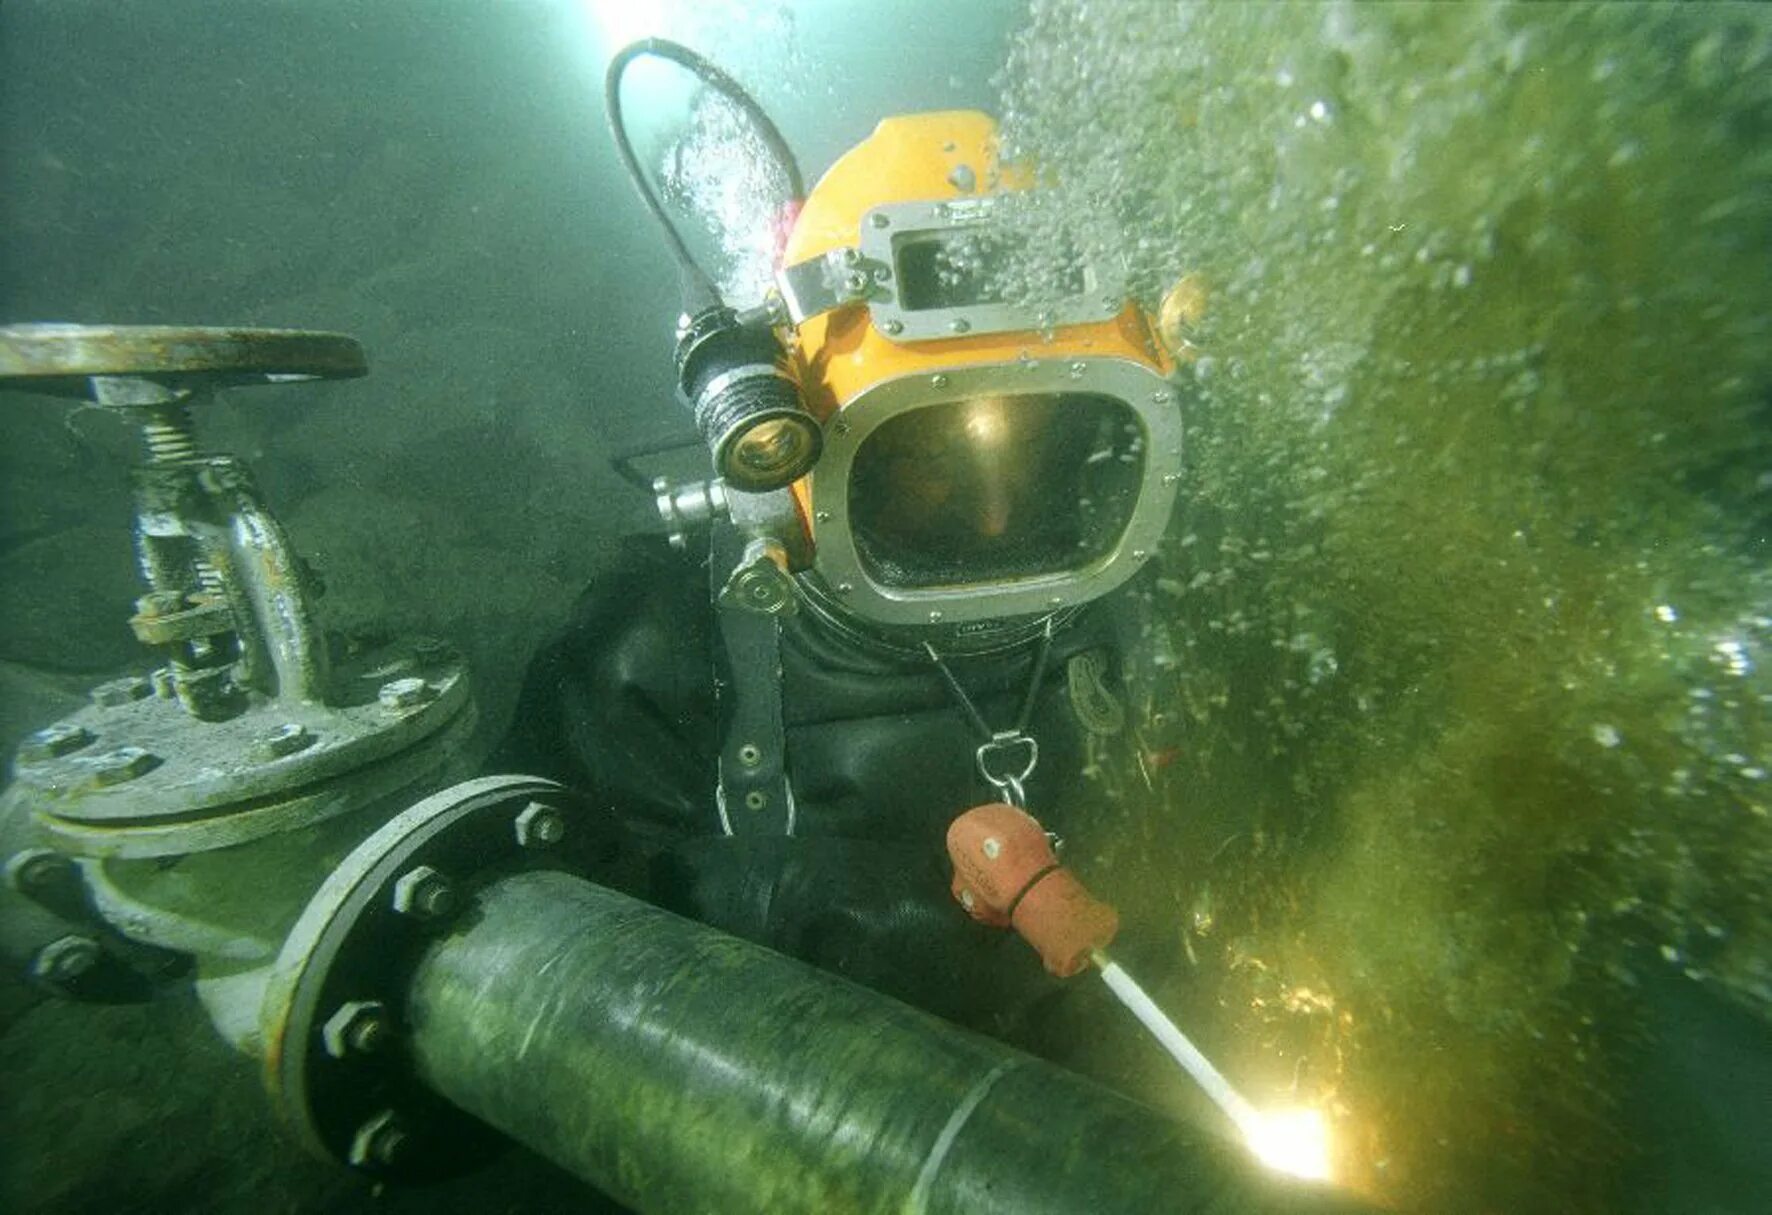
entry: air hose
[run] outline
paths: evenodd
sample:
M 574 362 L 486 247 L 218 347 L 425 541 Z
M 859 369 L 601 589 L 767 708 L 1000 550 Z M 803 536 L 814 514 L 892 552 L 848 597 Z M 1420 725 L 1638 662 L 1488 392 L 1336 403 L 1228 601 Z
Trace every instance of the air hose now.
M 624 47 L 610 60 L 605 79 L 605 101 L 610 129 L 623 165 L 644 203 L 662 229 L 671 254 L 679 268 L 683 286 L 685 312 L 694 315 L 722 303 L 715 282 L 696 261 L 654 191 L 633 150 L 625 124 L 620 94 L 621 81 L 628 65 L 641 56 L 653 56 L 674 62 L 738 107 L 756 129 L 786 180 L 795 205 L 804 198 L 804 186 L 798 164 L 780 131 L 759 104 L 729 74 L 689 48 L 664 39 L 647 38 Z
M 796 209 L 805 194 L 799 168 L 782 135 L 759 105 L 730 75 L 686 47 L 661 39 L 644 39 L 622 49 L 612 58 L 606 74 L 605 95 L 610 129 L 622 161 L 641 198 L 662 229 L 679 270 L 682 307 L 675 357 L 679 390 L 710 450 L 716 471 L 731 490 L 763 494 L 784 488 L 810 471 L 822 449 L 822 430 L 805 408 L 782 345 L 767 323 L 748 323 L 723 302 L 713 278 L 696 262 L 639 164 L 626 129 L 619 93 L 627 65 L 644 54 L 676 62 L 738 107 L 755 127 L 787 183 Z

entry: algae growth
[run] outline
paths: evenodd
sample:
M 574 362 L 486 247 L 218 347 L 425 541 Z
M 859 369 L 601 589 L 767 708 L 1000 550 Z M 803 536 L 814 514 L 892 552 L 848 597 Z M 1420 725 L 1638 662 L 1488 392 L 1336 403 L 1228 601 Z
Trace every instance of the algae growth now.
M 1101 858 L 1136 922 L 1173 925 L 1178 988 L 1224 984 L 1246 1055 L 1233 1065 L 1330 1104 L 1355 1182 L 1415 1210 L 1615 1209 L 1634 1167 L 1628 1088 L 1643 1053 L 1658 1051 L 1639 991 L 1666 972 L 1772 1019 L 1772 717 L 1772 580 L 1764 559 L 1772 499 L 1772 12 L 1750 6 L 1076 4 L 1039 0 L 1004 72 L 1006 151 L 1035 157 L 1052 190 L 1027 208 L 1041 248 L 1122 254 L 1149 306 L 1184 272 L 1209 299 L 1190 332 L 1189 473 L 1158 596 L 1178 659 L 1147 735 L 1155 809 Z

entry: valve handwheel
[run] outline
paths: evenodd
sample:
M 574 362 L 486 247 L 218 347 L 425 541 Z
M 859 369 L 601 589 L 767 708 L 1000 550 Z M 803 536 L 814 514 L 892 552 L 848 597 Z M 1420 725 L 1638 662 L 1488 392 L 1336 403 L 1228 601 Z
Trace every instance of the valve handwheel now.
M 368 372 L 361 344 L 346 335 L 314 331 L 225 327 L 85 325 L 52 323 L 0 326 L 0 380 L 23 381 L 18 387 L 63 395 L 89 396 L 89 377 L 121 377 L 149 379 L 188 389 L 359 377 Z

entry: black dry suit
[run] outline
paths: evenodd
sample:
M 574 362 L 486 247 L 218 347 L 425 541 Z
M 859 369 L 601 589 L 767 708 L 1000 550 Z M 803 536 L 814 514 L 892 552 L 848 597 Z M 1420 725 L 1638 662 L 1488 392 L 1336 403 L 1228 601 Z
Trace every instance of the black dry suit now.
M 726 806 L 735 834 L 726 834 L 715 799 L 720 730 L 714 676 L 726 663 L 714 611 L 704 573 L 656 540 L 633 540 L 620 570 L 585 593 L 570 625 L 533 663 L 501 767 L 552 777 L 609 806 L 650 856 L 645 896 L 672 910 L 792 955 L 956 1020 L 1003 1032 L 1051 985 L 1032 951 L 1013 936 L 973 924 L 950 897 L 944 834 L 953 817 L 970 807 L 1003 798 L 977 771 L 978 728 L 927 656 L 869 652 L 808 611 L 782 618 L 779 654 L 786 769 L 795 804 L 793 834 L 746 832 L 742 803 Z M 1075 616 L 1054 633 L 1026 730 L 1040 745 L 1039 765 L 1026 786 L 1030 809 L 1057 833 L 1086 829 L 1093 793 L 1082 778 L 1085 736 L 1072 702 L 1078 656 L 1094 671 L 1113 671 L 1118 596 Z M 987 725 L 1003 730 L 1015 723 L 1035 670 L 1035 642 L 1001 654 L 947 659 L 949 667 Z

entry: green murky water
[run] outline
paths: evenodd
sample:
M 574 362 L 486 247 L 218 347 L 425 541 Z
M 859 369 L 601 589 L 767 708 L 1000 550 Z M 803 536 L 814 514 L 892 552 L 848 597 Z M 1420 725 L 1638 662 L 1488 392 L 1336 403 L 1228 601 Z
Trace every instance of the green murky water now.
M 1045 246 L 1121 251 L 1151 304 L 1183 272 L 1199 272 L 1211 290 L 1189 379 L 1190 476 L 1161 589 L 1178 662 L 1148 748 L 1170 761 L 1154 781 L 1156 811 L 1102 856 L 1138 912 L 1179 924 L 1176 944 L 1225 994 L 1250 1053 L 1335 1109 L 1350 1173 L 1378 1193 L 1420 1209 L 1510 1209 L 1562 1194 L 1569 1209 L 1610 1209 L 1635 1151 L 1624 1105 L 1635 1058 L 1655 1049 L 1635 995 L 1648 970 L 1665 971 L 1772 1017 L 1772 578 L 1765 563 L 1772 485 L 1772 11 L 1748 6 L 1079 4 L 1041 1 L 1004 72 L 1008 150 L 1033 154 L 1054 188 L 1030 214 Z
M 1158 591 L 1174 665 L 1144 739 L 1148 773 L 1075 849 L 1151 954 L 1128 959 L 1257 1099 L 1290 1091 L 1330 1107 L 1350 1178 L 1415 1211 L 1644 1209 L 1639 1071 L 1682 1044 L 1654 994 L 1674 983 L 1772 1020 L 1772 700 L 1772 277 L 1772 12 L 1754 5 L 1253 4 L 1034 0 L 999 82 L 1008 140 L 1050 176 L 1031 249 L 1077 244 L 1124 257 L 1147 304 L 1188 272 L 1208 291 L 1188 393 L 1189 475 Z M 297 412 L 233 417 L 332 583 L 334 621 L 414 619 L 501 639 L 481 666 L 489 686 L 572 600 L 620 486 L 585 472 L 666 411 L 670 293 L 652 230 L 635 226 L 594 113 L 597 74 L 537 15 L 571 5 L 135 5 L 123 21 L 101 5 L 9 5 L 16 220 L 6 292 L 15 317 L 310 324 L 353 331 L 376 352 L 372 396 L 317 398 Z M 20 1143 L 44 1145 L 43 1192 L 204 1205 L 346 1203 L 334 1179 L 267 1180 L 259 1101 L 244 1078 L 217 1103 L 194 1049 L 143 1022 L 66 1020 L 75 1067 L 15 1036 L 52 1109 Z M 762 91 L 814 175 L 885 113 L 990 101 L 975 66 L 1014 4 L 815 7 L 715 0 L 659 21 Z M 77 670 L 126 661 L 129 559 L 121 534 L 122 439 L 98 461 L 49 415 L 14 412 L 16 479 L 60 538 L 28 572 L 9 659 Z M 726 114 L 706 113 L 663 179 L 735 254 L 727 283 L 744 299 L 762 288 L 768 244 L 753 222 L 779 192 Z M 1719 1068 L 1693 1142 L 1727 1138 L 1740 1079 Z M 167 1119 L 190 1126 L 191 1153 L 146 1150 Z M 115 1097 L 143 1051 L 177 1065 Z M 83 605 L 118 641 L 67 624 L 63 605 Z M 515 510 L 503 487 L 535 481 L 547 495 Z M 583 8 L 587 25 L 631 12 L 612 1 Z

